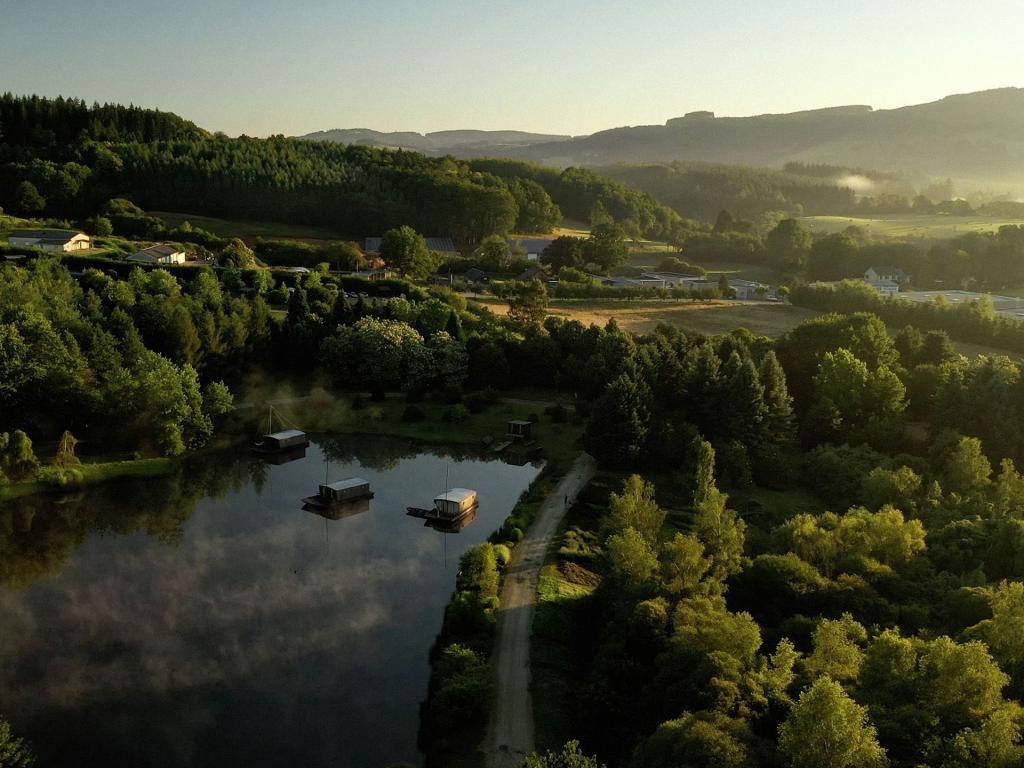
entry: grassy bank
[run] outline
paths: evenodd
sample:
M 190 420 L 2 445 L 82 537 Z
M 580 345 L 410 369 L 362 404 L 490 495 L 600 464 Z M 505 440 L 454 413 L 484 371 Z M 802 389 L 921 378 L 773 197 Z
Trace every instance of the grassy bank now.
M 501 393 L 502 400 L 484 406 L 479 413 L 471 413 L 464 406 L 425 401 L 411 403 L 400 397 L 390 397 L 377 402 L 353 393 L 331 393 L 322 389 L 314 389 L 307 399 L 274 406 L 283 414 L 306 430 L 352 434 L 377 434 L 408 438 L 427 443 L 482 447 L 485 437 L 501 443 L 509 421 L 538 419 L 533 428 L 533 441 L 543 449 L 543 457 L 552 462 L 569 464 L 577 452 L 576 443 L 582 431 L 582 425 L 555 421 L 545 413 L 546 403 L 556 400 L 556 394 L 550 393 L 550 400 L 534 401 L 542 393 L 532 392 L 521 402 L 508 402 L 516 393 Z M 411 413 L 416 415 L 416 420 L 409 420 Z
M 583 682 L 579 660 L 586 641 L 579 633 L 589 624 L 585 617 L 591 606 L 589 598 L 601 579 L 593 570 L 593 561 L 600 552 L 596 535 L 609 491 L 618 481 L 618 477 L 600 473 L 584 489 L 565 517 L 540 578 L 530 649 L 531 680 L 535 741 L 535 748 L 539 753 L 557 749 L 574 736 L 573 712 L 575 696 Z
M 78 488 L 119 479 L 159 477 L 170 474 L 176 466 L 176 460 L 169 458 L 149 458 L 142 459 L 84 463 L 63 473 L 54 472 L 52 467 L 44 467 L 33 477 L 21 482 L 10 484 L 0 484 L 0 501 L 38 493 Z

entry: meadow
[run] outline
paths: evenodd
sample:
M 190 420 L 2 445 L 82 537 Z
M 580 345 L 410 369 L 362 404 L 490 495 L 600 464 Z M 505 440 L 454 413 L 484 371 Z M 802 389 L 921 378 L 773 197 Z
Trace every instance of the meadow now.
M 839 232 L 850 226 L 860 227 L 869 235 L 883 237 L 914 237 L 938 239 L 948 239 L 972 232 L 995 232 L 1003 225 L 1023 225 L 1024 220 L 974 216 L 897 214 L 888 216 L 870 217 L 824 216 L 803 217 L 799 219 L 811 232 L 825 234 Z

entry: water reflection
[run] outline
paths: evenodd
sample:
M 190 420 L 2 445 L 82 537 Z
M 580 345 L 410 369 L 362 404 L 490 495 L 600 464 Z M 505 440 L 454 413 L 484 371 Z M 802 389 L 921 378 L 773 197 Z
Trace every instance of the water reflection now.
M 496 527 L 537 471 L 461 454 L 424 453 L 406 441 L 334 438 L 309 447 L 306 459 L 275 466 L 241 457 L 206 458 L 172 478 L 115 484 L 61 499 L 33 497 L 0 508 L 0 709 L 35 742 L 44 765 L 106 766 L 118 763 L 173 767 L 210 764 L 376 766 L 416 759 L 417 707 L 425 692 L 428 653 L 453 584 L 458 555 Z M 453 482 L 480 490 L 479 519 L 458 536 L 441 536 L 407 518 L 404 506 L 424 493 L 440 491 L 447 463 Z M 377 496 L 367 509 L 328 520 L 300 510 L 298 500 L 321 482 L 327 456 L 332 480 L 356 474 L 369 480 Z

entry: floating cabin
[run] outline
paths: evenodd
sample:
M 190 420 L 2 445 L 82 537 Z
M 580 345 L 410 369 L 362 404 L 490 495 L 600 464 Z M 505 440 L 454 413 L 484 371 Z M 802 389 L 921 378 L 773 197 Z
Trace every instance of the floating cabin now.
M 434 504 L 438 519 L 453 521 L 466 515 L 477 507 L 478 503 L 477 492 L 471 489 L 459 488 L 453 488 L 434 498 Z
M 532 434 L 532 421 L 513 420 L 508 422 L 507 427 L 507 435 L 510 439 L 517 440 L 522 440 L 529 439 Z
M 295 429 L 291 429 L 264 435 L 254 446 L 254 450 L 258 453 L 277 453 L 283 451 L 288 451 L 309 446 L 309 439 L 305 432 Z

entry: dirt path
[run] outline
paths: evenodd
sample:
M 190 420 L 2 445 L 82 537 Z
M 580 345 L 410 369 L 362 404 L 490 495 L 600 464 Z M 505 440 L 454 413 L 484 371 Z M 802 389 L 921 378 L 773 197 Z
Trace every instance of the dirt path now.
M 593 475 L 597 464 L 588 454 L 581 454 L 553 492 L 546 499 L 535 521 L 517 547 L 504 579 L 497 619 L 494 661 L 496 680 L 495 705 L 486 745 L 489 768 L 516 768 L 534 748 L 533 713 L 530 689 L 530 643 L 539 576 L 549 546 L 567 509 L 567 498 L 570 503 Z

